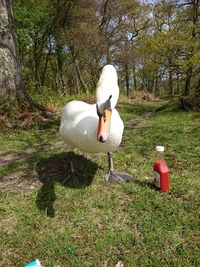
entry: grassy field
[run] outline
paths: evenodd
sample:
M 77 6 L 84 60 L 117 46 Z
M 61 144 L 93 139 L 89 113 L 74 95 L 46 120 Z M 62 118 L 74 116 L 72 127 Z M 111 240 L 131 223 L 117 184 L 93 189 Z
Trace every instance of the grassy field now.
M 62 183 L 69 173 L 68 148 L 64 145 L 58 133 L 59 120 L 27 122 L 5 131 L 0 136 L 0 178 L 0 266 L 22 266 L 35 258 L 39 259 L 45 267 L 52 267 L 58 263 L 61 267 L 74 266 L 94 266 L 114 267 L 120 259 L 127 267 L 142 266 L 200 266 L 199 198 L 200 174 L 200 114 L 192 112 L 188 113 L 180 111 L 177 106 L 160 102 L 143 104 L 120 104 L 118 108 L 126 126 L 122 145 L 114 155 L 115 169 L 127 172 L 134 176 L 135 180 L 126 184 L 107 184 L 104 179 L 107 169 L 107 159 L 105 155 L 95 155 L 85 154 L 75 149 L 72 160 L 77 163 L 77 170 L 87 175 L 86 179 L 79 184 L 67 183 L 64 187 Z M 171 172 L 171 189 L 169 193 L 159 193 L 153 186 L 152 170 L 155 146 L 160 144 L 166 147 L 165 157 Z M 149 113 L 161 107 L 159 112 Z

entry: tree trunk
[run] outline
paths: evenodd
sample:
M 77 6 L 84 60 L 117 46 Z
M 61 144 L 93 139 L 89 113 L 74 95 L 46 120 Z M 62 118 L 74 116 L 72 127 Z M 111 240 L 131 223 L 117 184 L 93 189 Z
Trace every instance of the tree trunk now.
M 76 89 L 75 93 L 78 94 L 80 94 L 80 89 L 79 80 L 77 76 L 77 74 L 75 78 L 76 82 Z
M 192 67 L 193 66 L 189 67 L 186 75 L 185 86 L 184 94 L 185 96 L 189 95 L 190 91 L 191 83 L 192 71 Z
M 176 89 L 178 96 L 180 93 L 180 84 L 179 73 L 180 72 L 176 71 Z
M 191 40 L 194 44 L 196 42 L 198 37 L 197 36 L 196 30 L 199 28 L 197 28 L 197 24 L 199 21 L 199 0 L 194 0 L 189 2 L 192 6 L 192 10 L 191 8 L 192 14 L 192 22 L 193 24 L 191 28 L 192 29 L 191 38 L 192 36 Z M 188 69 L 186 75 L 185 87 L 184 94 L 186 96 L 190 94 L 191 84 L 191 80 L 193 72 L 193 65 L 190 65 Z M 194 53 L 194 49 L 192 48 L 189 56 L 192 57 Z
M 17 59 L 14 35 L 12 21 L 12 5 L 11 0 L 0 0 L 0 8 L 1 12 L 0 13 L 0 64 L 0 97 L 5 98 L 16 99 L 17 92 L 17 88 L 19 88 L 20 80 L 20 76 L 19 65 Z
M 199 77 L 198 82 L 196 88 L 196 94 L 200 96 L 200 79 Z
M 170 95 L 174 95 L 173 81 L 172 76 L 172 71 L 169 67 L 169 93 Z
M 136 68 L 134 64 L 133 67 L 133 80 L 134 88 L 135 92 L 137 89 L 137 85 L 136 72 Z
M 42 86 L 41 85 L 40 74 L 39 68 L 40 64 L 40 55 L 38 54 L 37 47 L 37 43 L 35 40 L 34 44 L 33 55 L 33 60 L 34 64 L 33 62 L 34 68 L 33 67 L 34 71 L 34 77 L 35 83 L 37 86 L 38 87 Z
M 83 78 L 79 67 L 79 63 L 77 59 L 75 59 L 75 64 L 76 70 L 80 83 L 84 90 L 84 94 L 85 92 L 88 96 L 89 92 L 87 85 L 85 83 Z
M 63 49 L 62 45 L 57 42 L 56 53 L 57 64 L 58 68 L 58 71 L 60 78 L 62 90 L 63 89 L 65 88 L 65 84 L 63 74 L 64 56 L 63 58 Z
M 45 78 L 47 70 L 48 63 L 50 55 L 52 51 L 51 43 L 51 39 L 50 42 L 48 43 L 50 43 L 48 52 L 46 56 L 45 63 L 41 78 L 41 85 L 43 86 L 45 82 Z
M 155 82 L 154 76 L 153 74 L 152 80 L 148 81 L 150 82 L 149 88 L 149 92 L 152 93 L 154 92 L 154 88 Z
M 144 90 L 144 86 L 145 82 L 144 81 L 144 77 L 142 77 L 141 86 L 141 90 Z
M 128 64 L 125 64 L 125 75 L 126 89 L 126 93 L 128 97 L 130 93 L 130 84 L 129 75 L 129 71 Z
M 155 72 L 154 81 L 154 87 L 152 88 L 154 88 L 153 92 L 156 97 L 159 93 L 157 92 L 159 92 L 158 83 L 158 71 Z

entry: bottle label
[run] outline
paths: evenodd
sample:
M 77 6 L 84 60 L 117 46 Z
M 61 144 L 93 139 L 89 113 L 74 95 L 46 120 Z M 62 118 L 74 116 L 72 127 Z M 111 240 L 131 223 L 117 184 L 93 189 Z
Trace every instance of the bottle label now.
M 160 174 L 158 172 L 154 171 L 154 182 L 156 186 L 156 187 L 160 188 Z

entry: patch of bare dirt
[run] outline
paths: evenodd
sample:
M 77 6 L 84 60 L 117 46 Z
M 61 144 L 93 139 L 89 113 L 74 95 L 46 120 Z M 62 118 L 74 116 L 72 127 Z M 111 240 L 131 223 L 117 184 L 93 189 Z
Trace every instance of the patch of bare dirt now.
M 0 177 L 0 191 L 7 192 L 18 192 L 27 193 L 36 188 L 40 187 L 42 183 L 41 182 L 35 169 L 35 166 L 29 166 L 31 167 L 27 169 L 22 171 L 16 171 L 4 176 Z M 50 150 L 66 151 L 67 145 L 62 142 L 58 142 L 54 144 L 50 143 L 46 143 L 44 142 L 35 148 L 30 148 L 23 152 L 17 153 L 12 152 L 8 153 L 0 154 L 0 166 L 10 166 L 19 164 L 28 159 L 32 157 L 38 153 L 42 151 L 52 151 Z
M 122 99 L 124 98 L 123 97 L 120 99 L 120 103 L 143 103 L 152 102 L 156 102 L 160 101 L 160 99 L 154 95 L 146 91 L 134 91 L 134 92 L 130 94 L 129 99 L 127 102 L 127 98 Z
M 0 191 L 7 192 L 17 192 L 28 193 L 35 188 L 36 188 L 40 187 L 42 183 L 38 180 L 37 174 L 33 169 L 29 169 L 29 170 L 15 172 L 4 176 L 0 178 Z
M 151 112 L 147 112 L 142 115 L 144 116 L 140 116 L 140 117 L 129 120 L 125 125 L 125 127 L 130 129 L 133 128 L 140 126 L 142 124 L 148 119 L 154 116 L 155 114 L 155 112 L 153 111 Z

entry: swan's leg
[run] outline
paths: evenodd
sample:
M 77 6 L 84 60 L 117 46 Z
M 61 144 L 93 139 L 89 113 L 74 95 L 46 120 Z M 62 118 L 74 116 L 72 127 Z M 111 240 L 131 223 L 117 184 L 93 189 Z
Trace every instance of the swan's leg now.
M 108 155 L 109 171 L 107 176 L 106 177 L 106 181 L 111 182 L 117 181 L 120 182 L 128 182 L 133 179 L 133 176 L 129 175 L 130 174 L 122 173 L 114 172 L 113 161 L 112 157 L 112 153 L 110 152 L 109 151 Z
M 109 172 L 114 172 L 113 161 L 112 157 L 112 153 L 110 152 L 108 152 L 108 156 L 109 168 Z

